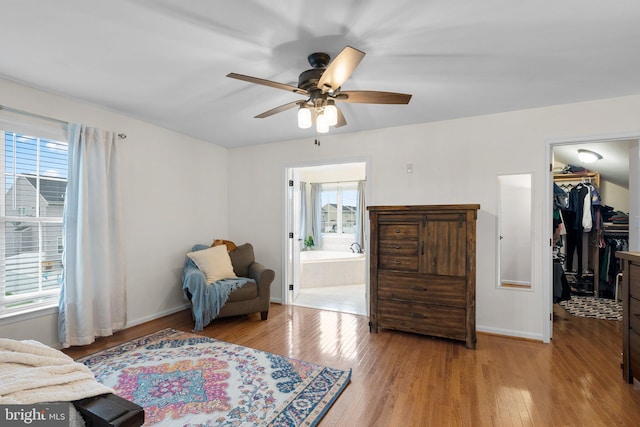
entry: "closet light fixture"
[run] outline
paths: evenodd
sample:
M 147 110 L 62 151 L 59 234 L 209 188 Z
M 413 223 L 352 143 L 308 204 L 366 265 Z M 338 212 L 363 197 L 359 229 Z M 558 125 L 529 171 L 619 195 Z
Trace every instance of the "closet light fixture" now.
M 578 152 L 578 158 L 584 163 L 592 163 L 603 158 L 600 154 L 590 150 L 584 149 L 579 149 Z

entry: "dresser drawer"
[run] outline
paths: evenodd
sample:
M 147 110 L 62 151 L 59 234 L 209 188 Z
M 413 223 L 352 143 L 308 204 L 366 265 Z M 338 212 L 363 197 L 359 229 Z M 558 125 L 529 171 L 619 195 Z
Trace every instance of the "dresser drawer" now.
M 417 256 L 412 256 L 408 255 L 406 256 L 391 254 L 379 254 L 379 268 L 382 269 L 398 270 L 409 271 L 418 271 L 419 260 Z
M 640 300 L 635 298 L 629 298 L 629 322 L 630 328 L 634 330 L 636 333 L 640 334 Z
M 387 240 L 391 239 L 396 240 L 417 240 L 419 233 L 419 223 L 413 224 L 380 224 L 379 229 L 379 240 Z
M 456 308 L 410 302 L 402 302 L 390 300 L 378 299 L 378 321 L 379 327 L 455 339 L 465 340 L 465 318 L 466 312 L 465 308 Z
M 381 240 L 379 243 L 379 253 L 384 254 L 409 255 L 418 255 L 418 240 Z
M 630 263 L 629 268 L 630 271 L 629 276 L 629 291 L 630 295 L 640 300 L 640 265 L 634 263 Z
M 378 276 L 378 298 L 403 300 L 459 306 L 466 306 L 466 282 L 464 278 L 455 278 L 429 277 L 385 271 L 379 271 Z
M 630 357 L 630 369 L 633 377 L 640 381 L 640 335 L 632 330 L 630 330 L 629 333 Z

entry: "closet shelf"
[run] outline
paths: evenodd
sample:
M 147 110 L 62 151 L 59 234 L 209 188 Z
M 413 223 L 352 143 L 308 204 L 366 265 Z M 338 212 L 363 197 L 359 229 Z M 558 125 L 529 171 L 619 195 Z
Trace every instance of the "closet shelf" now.
M 559 183 L 565 183 L 570 184 L 574 182 L 579 183 L 585 182 L 589 182 L 593 183 L 596 187 L 600 187 L 600 172 L 587 172 L 585 173 L 580 173 L 558 174 L 554 174 L 553 178 L 554 182 Z

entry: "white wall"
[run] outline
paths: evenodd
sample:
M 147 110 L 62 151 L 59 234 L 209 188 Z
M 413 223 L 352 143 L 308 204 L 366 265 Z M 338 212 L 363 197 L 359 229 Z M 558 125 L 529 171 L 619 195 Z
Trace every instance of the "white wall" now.
M 329 165 L 306 167 L 302 167 L 298 169 L 300 180 L 310 183 L 319 182 L 333 182 L 354 181 L 363 180 L 366 178 L 365 163 L 358 162 L 356 163 L 351 163 L 335 165 Z
M 314 145 L 313 138 L 234 149 L 229 151 L 229 170 L 243 170 L 229 181 L 229 205 L 232 211 L 229 220 L 229 234 L 253 243 L 256 249 L 256 258 L 277 270 L 272 292 L 275 299 L 282 299 L 282 257 L 286 230 L 283 223 L 285 182 L 283 168 L 294 162 L 328 162 L 357 157 L 371 158 L 370 174 L 367 178 L 370 194 L 368 205 L 463 203 L 480 203 L 477 233 L 477 322 L 478 330 L 538 339 L 543 339 L 543 326 L 547 318 L 542 289 L 551 285 L 543 274 L 543 247 L 548 244 L 551 232 L 542 228 L 544 216 L 543 200 L 551 193 L 544 186 L 549 166 L 545 164 L 547 140 L 637 131 L 640 127 L 637 117 L 640 113 L 640 96 L 627 97 L 506 113 L 348 134 L 321 136 L 321 146 Z M 533 225 L 536 236 L 534 243 L 534 273 L 532 291 L 522 291 L 496 287 L 496 243 L 497 175 L 533 172 L 534 210 Z M 413 163 L 413 174 L 406 174 L 406 163 Z M 261 220 L 255 220 L 258 211 Z
M 180 278 L 185 255 L 194 243 L 209 243 L 214 237 L 227 236 L 227 150 L 211 143 L 194 139 L 84 103 L 65 98 L 0 79 L 0 104 L 67 121 L 80 123 L 127 134 L 127 138 L 122 142 L 122 177 L 124 225 L 127 268 L 127 313 L 129 326 L 178 310 L 185 306 L 181 291 Z M 17 339 L 37 339 L 49 345 L 57 345 L 56 325 L 57 313 L 12 323 L 0 323 L 0 336 Z
M 637 140 L 631 143 L 629 154 L 629 201 L 630 207 L 629 212 L 630 216 L 629 225 L 629 251 L 640 251 L 640 142 Z
M 274 299 L 282 299 L 282 272 L 285 232 L 284 221 L 285 167 L 292 164 L 342 162 L 346 160 L 367 158 L 370 162 L 368 181 L 369 205 L 396 204 L 480 203 L 477 238 L 477 322 L 478 330 L 541 339 L 546 317 L 542 289 L 551 286 L 542 274 L 544 248 L 550 237 L 550 230 L 543 230 L 544 217 L 543 200 L 550 194 L 544 186 L 548 167 L 545 163 L 547 140 L 635 132 L 639 131 L 640 96 L 634 96 L 363 132 L 322 136 L 322 146 L 313 145 L 313 138 L 227 150 L 211 143 L 200 141 L 86 104 L 33 89 L 0 79 L 0 104 L 44 115 L 126 133 L 128 137 L 123 143 L 123 200 L 125 223 L 128 285 L 127 289 L 129 326 L 181 308 L 180 274 L 186 251 L 196 242 L 207 243 L 215 237 L 226 237 L 238 242 L 252 242 L 256 250 L 256 259 L 276 270 L 276 279 L 272 288 Z M 534 269 L 533 288 L 530 292 L 498 288 L 495 267 L 496 242 L 497 174 L 534 172 Z M 53 314 L 21 322 L 0 325 L 0 336 L 19 339 L 34 338 L 54 345 L 56 316 Z M 406 163 L 413 163 L 413 174 L 406 174 Z
M 630 208 L 629 197 L 629 189 L 621 186 L 609 181 L 603 180 L 601 177 L 600 190 L 602 204 L 610 206 L 617 210 L 629 213 Z

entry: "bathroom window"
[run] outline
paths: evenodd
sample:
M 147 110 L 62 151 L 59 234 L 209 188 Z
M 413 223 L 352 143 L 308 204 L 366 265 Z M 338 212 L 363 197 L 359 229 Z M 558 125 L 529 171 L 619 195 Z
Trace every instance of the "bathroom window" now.
M 321 196 L 322 210 L 322 232 L 325 234 L 335 234 L 339 235 L 344 234 L 354 235 L 356 230 L 356 221 L 357 215 L 356 211 L 357 193 L 357 182 L 342 182 L 340 183 L 328 183 L 322 184 L 322 192 Z

